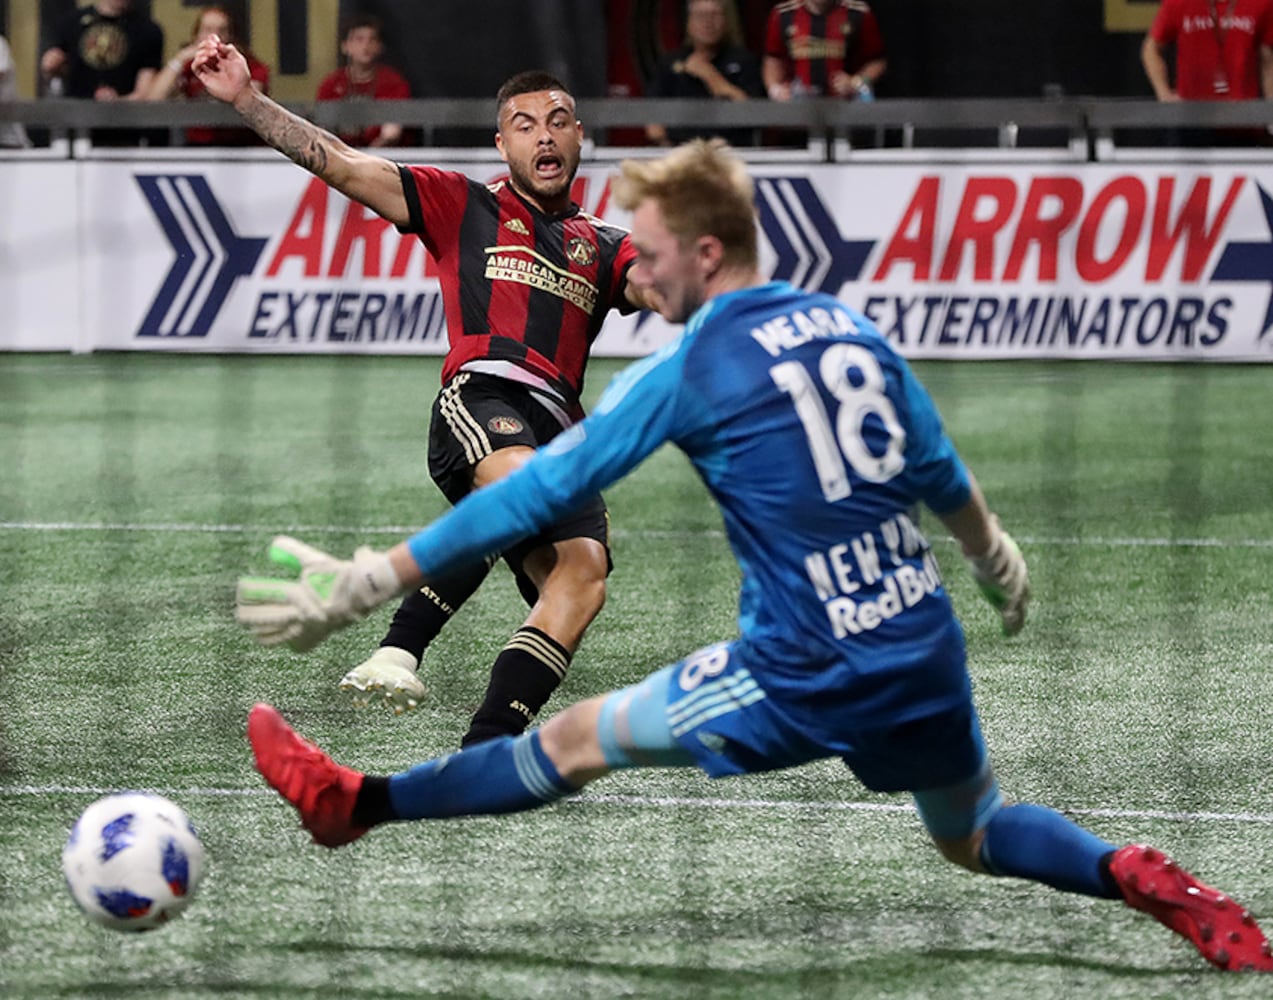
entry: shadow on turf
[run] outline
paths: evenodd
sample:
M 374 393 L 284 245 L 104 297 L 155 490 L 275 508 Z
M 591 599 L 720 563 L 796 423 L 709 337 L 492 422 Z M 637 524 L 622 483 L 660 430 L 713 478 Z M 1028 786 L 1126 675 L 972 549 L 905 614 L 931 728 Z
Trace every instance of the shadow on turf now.
M 257 996 L 271 998 L 326 996 L 336 996 L 343 998 L 382 1000 L 388 995 L 382 986 L 359 989 L 342 982 L 335 993 L 287 982 L 248 983 L 241 979 L 214 980 L 206 979 L 195 979 L 176 984 L 165 981 L 146 983 L 131 981 L 97 982 L 87 992 L 83 985 L 65 987 L 30 995 L 41 999 L 56 996 L 84 1000 L 108 1000 L 113 997 L 144 997 L 151 996 L 172 997 L 177 990 L 186 991 L 190 996 L 221 995 L 233 997 Z
M 979 950 L 965 949 L 936 949 L 922 953 L 924 958 L 953 963 L 989 963 L 1026 967 L 1054 966 L 1065 969 L 1089 971 L 1130 979 L 1160 977 L 1164 975 L 1178 976 L 1212 971 L 1205 963 L 1179 968 L 1172 966 L 1157 968 L 1137 967 L 1114 961 L 1101 961 L 1054 953 L 1007 953 L 992 949 Z
M 756 996 L 774 988 L 790 988 L 792 996 L 836 995 L 827 991 L 853 986 L 857 991 L 874 983 L 896 983 L 902 970 L 898 962 L 939 963 L 948 969 L 972 963 L 1042 969 L 1050 968 L 1096 973 L 1128 980 L 1152 979 L 1206 973 L 1206 968 L 1173 968 L 1149 969 L 1050 953 L 1008 953 L 993 949 L 942 949 L 889 956 L 854 958 L 845 953 L 841 965 L 780 970 L 708 968 L 673 964 L 648 964 L 590 959 L 564 953 L 548 955 L 509 949 L 489 949 L 458 945 L 358 945 L 309 938 L 272 949 L 283 953 L 333 956 L 383 952 L 397 960 L 469 962 L 486 966 L 504 966 L 523 972 L 539 969 L 558 976 L 571 971 L 608 974 L 676 987 L 697 986 L 710 989 L 714 995 Z M 243 978 L 221 979 L 198 977 L 180 984 L 193 995 L 256 996 L 278 998 L 313 994 L 311 987 L 289 982 L 246 982 Z M 108 998 L 117 997 L 171 996 L 175 983 L 159 981 L 144 983 L 133 980 L 98 981 L 86 995 L 83 985 L 54 987 L 38 995 L 42 997 Z M 354 1000 L 386 997 L 383 985 L 377 984 L 362 988 L 343 978 L 333 995 Z
M 859 984 L 874 979 L 867 970 L 878 965 L 882 978 L 894 980 L 901 957 L 924 963 L 935 961 L 948 965 L 972 963 L 1088 971 L 1128 979 L 1156 978 L 1209 972 L 1206 967 L 1145 969 L 1111 961 L 1101 961 L 1049 953 L 1014 953 L 991 949 L 941 949 L 888 956 L 853 957 L 846 948 L 842 964 L 780 970 L 711 968 L 591 959 L 566 953 L 545 954 L 509 949 L 492 949 L 461 945 L 358 945 L 311 939 L 296 942 L 280 950 L 299 953 L 325 954 L 377 952 L 432 961 L 443 960 L 507 965 L 519 969 L 538 968 L 560 972 L 572 970 L 634 975 L 683 985 L 696 982 L 720 991 L 736 981 L 739 997 L 754 992 L 760 982 L 775 985 L 790 982 L 804 987 L 841 985 L 847 975 Z

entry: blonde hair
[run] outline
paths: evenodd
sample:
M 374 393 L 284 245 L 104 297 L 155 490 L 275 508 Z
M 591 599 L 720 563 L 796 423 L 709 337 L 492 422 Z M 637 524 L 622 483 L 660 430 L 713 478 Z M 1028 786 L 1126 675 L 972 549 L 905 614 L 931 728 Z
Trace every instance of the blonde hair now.
M 629 212 L 648 199 L 657 203 L 667 228 L 683 246 L 702 236 L 715 236 L 723 245 L 722 261 L 726 266 L 757 267 L 757 255 L 754 186 L 742 161 L 722 139 L 696 139 L 677 148 L 657 160 L 623 160 L 613 192 L 616 202 Z

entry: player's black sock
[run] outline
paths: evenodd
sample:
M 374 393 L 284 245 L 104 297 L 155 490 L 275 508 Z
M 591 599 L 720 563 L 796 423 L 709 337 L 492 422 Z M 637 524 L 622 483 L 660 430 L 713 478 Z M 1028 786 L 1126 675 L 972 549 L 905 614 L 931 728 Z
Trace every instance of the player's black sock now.
M 436 583 L 414 590 L 405 596 L 395 613 L 388 631 L 380 645 L 404 649 L 421 661 L 425 650 L 459 608 L 478 588 L 491 568 L 483 561 L 464 571 L 450 576 Z
M 367 775 L 364 779 L 356 798 L 351 817 L 353 825 L 368 828 L 383 823 L 392 821 L 398 818 L 390 802 L 388 791 L 389 779 L 385 777 L 378 777 Z
M 1103 855 L 1099 864 L 1099 873 L 1103 884 L 1106 890 L 1105 898 L 1120 900 L 1125 898 L 1121 889 L 1111 870 L 1110 864 L 1116 852 L 1111 851 Z
M 485 697 L 460 745 L 464 747 L 500 736 L 521 734 L 534 718 L 564 677 L 572 656 L 562 645 L 540 630 L 529 626 L 524 626 L 516 632 L 494 663 Z

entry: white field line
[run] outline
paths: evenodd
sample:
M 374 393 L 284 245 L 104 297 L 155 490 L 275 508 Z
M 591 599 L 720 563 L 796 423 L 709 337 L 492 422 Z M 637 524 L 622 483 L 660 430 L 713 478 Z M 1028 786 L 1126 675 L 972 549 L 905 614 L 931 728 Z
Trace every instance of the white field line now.
M 61 521 L 0 521 L 0 531 L 27 532 L 173 533 L 252 534 L 269 535 L 285 532 L 300 535 L 338 534 L 359 536 L 384 535 L 405 537 L 420 529 L 423 525 L 352 526 L 314 525 L 265 526 L 244 524 L 209 524 L 186 522 L 83 522 Z M 1227 539 L 1207 537 L 1199 538 L 1072 536 L 1039 536 L 1017 535 L 1020 543 L 1046 546 L 1131 548 L 1140 547 L 1183 548 L 1273 548 L 1273 538 L 1247 538 Z M 718 529 L 680 530 L 636 530 L 612 529 L 612 536 L 621 538 L 723 538 L 724 532 Z M 945 536 L 935 536 L 938 541 L 950 541 Z
M 887 814 L 914 814 L 914 805 L 892 802 L 853 802 L 679 797 L 630 795 L 612 795 L 585 793 L 564 800 L 564 805 L 581 806 L 608 806 L 653 809 L 686 809 L 826 813 L 841 812 Z M 1094 808 L 1060 809 L 1070 816 L 1119 819 L 1150 820 L 1183 823 L 1230 823 L 1273 826 L 1273 815 L 1240 812 L 1234 813 Z M 19 786 L 0 786 L 0 798 L 34 796 L 98 797 L 120 791 L 116 788 L 52 785 L 43 786 L 23 785 Z M 274 797 L 274 793 L 265 788 L 247 789 L 194 787 L 181 789 L 169 788 L 140 789 L 175 799 Z
M 586 804 L 656 808 L 692 808 L 824 812 L 913 813 L 914 806 L 894 803 L 814 802 L 744 799 L 657 797 L 584 794 L 567 800 L 567 804 Z M 0 521 L 0 531 L 47 531 L 268 534 L 279 529 L 240 524 L 206 524 L 175 522 L 68 522 Z M 1025 544 L 1062 546 L 1127 547 L 1273 548 L 1273 539 L 1161 538 L 1020 536 Z M 1245 813 L 1178 812 L 1158 810 L 1122 810 L 1098 808 L 1063 810 L 1071 815 L 1104 818 L 1122 818 L 1179 822 L 1224 822 L 1273 825 L 1273 815 Z M 365 526 L 297 525 L 284 529 L 299 534 L 325 534 L 406 535 L 416 529 L 403 526 Z M 69 786 L 0 786 L 0 797 L 54 795 L 101 796 L 116 789 Z M 263 789 L 230 789 L 198 788 L 179 790 L 155 790 L 165 794 L 196 797 L 247 797 L 273 794 Z M 692 531 L 619 531 L 612 532 L 619 537 L 722 537 L 724 532 L 712 529 Z

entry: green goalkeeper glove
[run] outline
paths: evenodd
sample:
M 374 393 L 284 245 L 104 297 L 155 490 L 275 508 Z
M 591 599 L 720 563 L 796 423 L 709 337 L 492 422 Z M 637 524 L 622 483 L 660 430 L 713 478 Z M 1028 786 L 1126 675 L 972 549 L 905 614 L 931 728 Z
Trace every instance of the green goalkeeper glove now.
M 1008 533 L 1000 530 L 991 546 L 983 556 L 966 558 L 972 574 L 983 596 L 1000 614 L 1004 635 L 1011 636 L 1017 634 L 1024 626 L 1030 590 L 1027 566 L 1018 546 Z
M 371 610 L 398 594 L 403 588 L 386 554 L 366 547 L 358 548 L 352 561 L 341 560 L 287 535 L 276 536 L 269 549 L 269 559 L 298 579 L 241 577 L 236 590 L 236 620 L 248 629 L 263 646 L 286 644 L 296 652 L 306 652 L 321 643 L 330 633 L 364 618 Z

